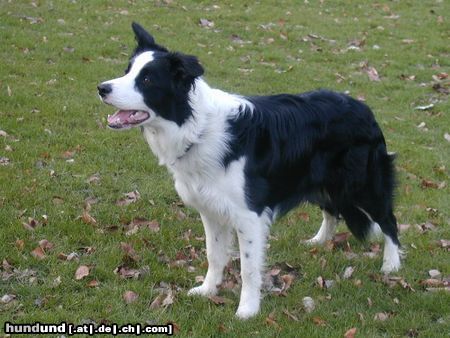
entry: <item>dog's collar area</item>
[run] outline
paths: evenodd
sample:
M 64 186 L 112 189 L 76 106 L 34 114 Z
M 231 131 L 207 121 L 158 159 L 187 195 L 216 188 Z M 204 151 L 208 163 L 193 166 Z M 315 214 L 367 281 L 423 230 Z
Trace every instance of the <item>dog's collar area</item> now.
M 180 160 L 184 158 L 192 149 L 199 141 L 202 137 L 202 135 L 201 133 L 198 135 L 197 142 L 189 142 L 186 146 L 182 154 L 177 157 L 177 160 Z

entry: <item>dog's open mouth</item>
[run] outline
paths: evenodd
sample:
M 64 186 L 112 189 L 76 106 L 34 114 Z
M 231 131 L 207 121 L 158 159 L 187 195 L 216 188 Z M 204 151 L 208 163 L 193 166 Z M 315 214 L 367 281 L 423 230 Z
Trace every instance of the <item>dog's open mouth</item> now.
M 139 110 L 120 110 L 115 113 L 107 117 L 108 126 L 111 128 L 117 129 L 130 128 L 144 122 L 145 121 L 150 118 L 150 114 L 148 112 Z

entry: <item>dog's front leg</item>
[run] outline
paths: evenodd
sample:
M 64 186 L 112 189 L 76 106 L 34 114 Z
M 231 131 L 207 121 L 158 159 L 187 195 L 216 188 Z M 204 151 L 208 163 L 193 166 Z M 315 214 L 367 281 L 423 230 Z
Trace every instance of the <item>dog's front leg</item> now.
M 219 224 L 211 217 L 201 214 L 202 221 L 204 226 L 206 239 L 206 245 L 208 264 L 208 270 L 206 276 L 202 285 L 189 290 L 188 295 L 201 295 L 205 296 L 216 295 L 218 288 L 222 281 L 224 268 L 228 262 L 232 240 L 232 229 L 227 226 L 223 226 Z
M 262 279 L 262 273 L 264 262 L 266 243 L 266 226 L 257 218 L 250 219 L 246 222 L 240 222 L 236 227 L 238 237 L 240 254 L 241 269 L 242 287 L 239 306 L 235 315 L 242 319 L 246 319 L 257 314 L 259 310 L 261 293 Z

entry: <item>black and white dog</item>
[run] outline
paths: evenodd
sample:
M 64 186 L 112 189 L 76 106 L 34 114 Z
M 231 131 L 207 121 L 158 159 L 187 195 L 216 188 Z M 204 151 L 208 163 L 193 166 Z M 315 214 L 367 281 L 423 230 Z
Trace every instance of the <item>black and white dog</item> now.
M 97 89 L 103 101 L 120 109 L 113 115 L 108 117 L 108 126 L 117 130 L 139 126 L 152 151 L 173 175 L 177 192 L 185 203 L 199 211 L 205 228 L 208 268 L 203 284 L 190 290 L 188 294 L 208 296 L 216 294 L 221 283 L 223 270 L 229 259 L 229 250 L 236 231 L 240 252 L 242 290 L 236 316 L 244 319 L 255 315 L 259 310 L 266 241 L 270 224 L 301 202 L 311 202 L 319 205 L 323 213 L 323 221 L 319 231 L 308 243 L 321 244 L 332 238 L 339 218 L 343 218 L 351 231 L 357 238 L 363 239 L 375 228 L 381 229 L 385 239 L 382 271 L 386 273 L 400 269 L 400 252 L 396 221 L 393 211 L 394 169 L 393 156 L 387 153 L 384 137 L 370 109 L 364 104 L 344 94 L 321 90 L 297 95 L 250 96 L 246 97 L 211 88 L 202 77 L 204 70 L 196 57 L 170 51 L 155 42 L 154 38 L 139 25 L 134 22 L 132 26 L 138 43 L 124 76 L 100 84 Z

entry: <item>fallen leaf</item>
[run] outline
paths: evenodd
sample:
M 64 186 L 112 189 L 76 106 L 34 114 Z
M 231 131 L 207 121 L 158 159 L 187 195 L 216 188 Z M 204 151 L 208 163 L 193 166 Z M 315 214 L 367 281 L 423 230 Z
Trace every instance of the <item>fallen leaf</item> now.
M 4 304 L 7 304 L 11 302 L 16 299 L 16 295 L 12 294 L 7 294 L 3 295 L 0 299 L 0 302 Z
M 98 287 L 100 283 L 98 280 L 95 279 L 90 281 L 86 284 L 87 287 L 92 288 Z
M 315 307 L 315 303 L 313 299 L 311 297 L 307 296 L 302 299 L 303 309 L 304 307 L 305 312 L 310 313 L 314 311 Z
M 140 258 L 130 244 L 123 242 L 120 243 L 121 248 L 124 253 L 124 260 L 126 261 L 131 260 L 129 261 L 135 262 L 139 261 Z
M 431 278 L 440 278 L 442 276 L 440 271 L 435 269 L 431 269 L 433 270 L 429 270 L 428 273 Z
M 127 267 L 127 266 L 122 265 L 120 266 L 114 270 L 114 273 L 118 275 L 122 278 L 125 279 L 133 278 L 136 279 L 140 277 L 141 275 L 141 271 L 137 269 Z
M 438 242 L 438 245 L 443 248 L 447 248 L 450 249 L 450 240 L 442 239 L 441 238 Z
M 350 266 L 349 266 L 345 268 L 343 275 L 343 279 L 348 279 L 352 277 L 354 271 L 354 267 Z
M 349 232 L 342 232 L 337 234 L 333 237 L 332 241 L 335 245 L 345 243 L 351 235 L 351 233 Z
M 431 222 L 427 222 L 419 225 L 416 225 L 420 232 L 425 233 L 429 231 L 433 231 L 436 230 L 436 226 L 432 223 Z
M 153 300 L 149 307 L 152 311 L 153 310 L 161 308 L 162 304 L 163 301 L 166 296 L 164 296 L 166 295 L 161 293 Z
M 38 221 L 33 218 L 29 217 L 27 222 L 23 222 L 22 224 L 26 230 L 34 231 L 37 226 L 39 225 Z
M 421 183 L 421 187 L 424 188 L 430 188 L 437 189 L 439 186 L 439 184 L 433 181 L 426 179 L 422 179 Z
M 305 212 L 301 212 L 297 214 L 300 219 L 306 222 L 308 222 L 310 219 L 309 213 Z
M 135 203 L 141 197 L 139 192 L 136 189 L 135 191 L 129 192 L 124 194 L 125 197 L 120 199 L 116 202 L 116 205 L 121 206 L 126 206 L 132 203 Z
M 344 338 L 354 338 L 357 331 L 357 329 L 356 328 L 352 328 L 348 330 L 347 330 L 345 334 L 344 333 Z
M 228 330 L 223 323 L 220 323 L 218 326 L 218 330 L 219 332 L 224 333 L 228 332 Z
M 143 228 L 147 228 L 154 232 L 158 232 L 160 229 L 160 223 L 155 220 L 150 221 L 145 219 L 146 218 L 135 218 L 125 227 L 127 230 L 124 234 L 128 236 L 135 234 L 139 229 Z
M 222 305 L 232 303 L 233 301 L 227 298 L 215 295 L 211 295 L 213 296 L 209 296 L 208 299 L 212 301 L 214 304 L 218 305 Z
M 411 227 L 411 224 L 398 224 L 397 226 L 399 231 L 402 232 L 406 231 L 407 230 Z
M 201 27 L 208 28 L 213 28 L 214 26 L 214 22 L 204 18 L 202 18 L 199 20 L 199 24 Z
M 51 250 L 54 246 L 54 244 L 50 242 L 46 239 L 44 239 L 39 241 L 39 245 L 42 249 L 42 250 L 46 251 Z
M 90 270 L 88 266 L 84 265 L 80 265 L 77 269 L 75 273 L 75 278 L 76 280 L 80 280 L 88 276 L 90 272 Z
M 289 289 L 293 282 L 295 278 L 296 277 L 291 274 L 284 274 L 286 275 L 282 275 L 281 278 L 283 280 L 283 284 L 281 292 L 285 292 Z
M 17 239 L 15 243 L 16 247 L 19 251 L 22 251 L 24 248 L 25 244 L 24 240 L 18 239 Z
M 433 278 L 428 278 L 430 279 L 427 279 L 420 281 L 420 285 L 428 287 L 439 287 L 444 285 L 444 284 L 441 280 Z
M 136 301 L 138 297 L 138 294 L 132 291 L 128 290 L 124 292 L 123 297 L 122 297 L 126 304 L 130 304 Z
M 96 173 L 92 175 L 86 180 L 86 183 L 91 184 L 98 184 L 100 181 L 101 180 L 100 175 L 99 173 Z
M 375 314 L 374 319 L 376 321 L 386 321 L 389 317 L 390 316 L 386 313 L 384 312 L 380 312 Z
M 35 258 L 41 260 L 45 258 L 46 256 L 44 250 L 39 246 L 38 245 L 31 253 L 31 255 Z
M 267 318 L 266 317 L 266 322 L 269 326 L 273 326 L 278 329 L 281 329 L 280 325 L 275 321 L 275 314 L 273 311 L 272 314 L 271 312 Z
M 317 326 L 324 326 L 326 325 L 326 321 L 323 319 L 319 317 L 313 317 L 312 319 L 313 323 Z
M 56 277 L 53 281 L 52 286 L 52 287 L 56 288 L 57 287 L 61 284 L 62 280 L 61 282 L 61 276 Z

